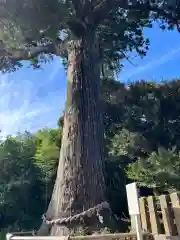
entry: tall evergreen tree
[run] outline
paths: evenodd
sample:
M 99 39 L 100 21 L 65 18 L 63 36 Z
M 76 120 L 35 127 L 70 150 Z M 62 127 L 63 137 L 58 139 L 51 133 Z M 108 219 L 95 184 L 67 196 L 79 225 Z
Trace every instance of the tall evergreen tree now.
M 67 98 L 62 141 L 57 177 L 52 197 L 46 214 L 49 219 L 61 218 L 62 228 L 55 224 L 50 227 L 51 235 L 58 235 L 65 234 L 64 230 L 83 224 L 87 227 L 89 232 L 93 232 L 98 228 L 109 225 L 108 220 L 111 216 L 111 212 L 106 203 L 106 192 L 103 171 L 103 135 L 100 100 L 100 71 L 102 63 L 106 63 L 113 69 L 121 68 L 120 59 L 126 57 L 126 52 L 135 49 L 141 56 L 145 55 L 150 41 L 143 38 L 142 27 L 149 27 L 154 19 L 161 19 L 164 27 L 168 24 L 170 28 L 178 24 L 180 14 L 179 1 L 164 1 L 132 0 L 128 1 L 118 0 L 56 0 L 52 1 L 46 0 L 6 0 L 1 3 L 0 14 L 2 27 L 0 52 L 1 66 L 2 71 L 15 70 L 22 66 L 22 60 L 31 60 L 31 64 L 38 69 L 42 61 L 49 61 L 54 55 L 61 56 L 67 64 Z M 77 215 L 86 210 L 85 215 Z M 98 217 L 100 211 L 103 218 Z M 86 211 L 92 208 L 96 211 Z M 102 212 L 102 206 L 106 207 Z M 75 215 L 75 218 L 69 217 Z

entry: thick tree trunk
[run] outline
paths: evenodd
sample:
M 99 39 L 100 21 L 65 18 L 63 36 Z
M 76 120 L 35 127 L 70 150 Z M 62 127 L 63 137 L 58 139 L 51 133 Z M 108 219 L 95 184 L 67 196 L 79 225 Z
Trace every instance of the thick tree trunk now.
M 67 97 L 66 110 L 64 118 L 64 126 L 57 177 L 54 189 L 47 213 L 47 217 L 51 219 L 56 219 L 62 217 L 66 217 L 73 216 L 97 205 L 105 201 L 105 183 L 103 173 L 103 153 L 102 149 L 103 143 L 103 134 L 101 120 L 100 93 L 100 67 L 99 62 L 100 56 L 99 49 L 99 45 L 92 33 L 87 38 L 71 41 L 69 44 L 68 68 L 67 79 Z M 69 234 L 63 230 L 66 230 L 64 226 L 60 227 L 53 225 L 50 231 L 52 235 L 64 235 Z M 95 227 L 91 220 L 88 227 L 96 229 L 96 225 Z M 106 226 L 106 222 L 102 223 Z

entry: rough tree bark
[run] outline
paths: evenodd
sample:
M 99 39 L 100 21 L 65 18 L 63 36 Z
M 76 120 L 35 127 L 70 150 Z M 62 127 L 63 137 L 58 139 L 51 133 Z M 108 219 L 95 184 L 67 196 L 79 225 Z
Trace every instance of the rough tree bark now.
M 50 219 L 54 219 L 71 216 L 80 213 L 101 203 L 106 200 L 105 193 L 105 182 L 103 174 L 103 153 L 102 149 L 103 143 L 103 134 L 101 120 L 100 93 L 100 57 L 99 44 L 93 32 L 86 37 L 69 42 L 68 51 L 67 93 L 67 97 L 66 110 L 64 120 L 63 136 L 56 181 L 51 200 L 46 215 Z M 109 225 L 111 220 L 111 215 L 110 210 L 104 212 L 103 224 L 98 221 L 95 215 L 84 223 L 91 233 L 100 227 Z M 53 225 L 50 230 L 50 235 L 65 235 L 70 234 L 64 230 L 70 229 L 62 226 Z M 40 236 L 48 233 L 43 231 L 43 225 L 39 232 Z M 80 224 L 76 224 L 77 229 Z

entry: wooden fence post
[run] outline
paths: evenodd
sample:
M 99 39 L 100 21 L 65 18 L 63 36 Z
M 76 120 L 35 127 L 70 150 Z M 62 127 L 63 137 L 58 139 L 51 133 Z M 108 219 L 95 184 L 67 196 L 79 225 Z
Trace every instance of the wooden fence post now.
M 166 234 L 170 236 L 175 236 L 177 233 L 172 216 L 171 215 L 171 211 L 169 201 L 170 203 L 170 199 L 169 196 L 163 195 L 159 196 L 159 197 L 161 208 L 163 221 L 165 233 Z
M 172 203 L 172 207 L 174 214 L 175 222 L 177 229 L 178 234 L 180 237 L 180 206 L 179 193 L 172 193 L 171 195 L 170 193 L 171 203 Z
M 130 215 L 131 227 L 130 231 L 133 232 L 137 231 L 136 230 L 135 216 L 134 215 Z
M 147 199 L 145 197 L 141 197 L 140 199 L 139 197 L 140 214 L 141 215 L 142 229 L 146 231 L 151 231 L 150 220 L 149 212 L 146 210 L 148 210 L 147 207 Z
M 148 201 L 148 205 L 150 217 L 151 229 L 152 233 L 155 234 L 159 234 L 160 232 L 160 224 L 159 219 L 157 215 L 156 209 L 155 207 L 154 198 L 153 196 L 149 196 L 147 199 Z

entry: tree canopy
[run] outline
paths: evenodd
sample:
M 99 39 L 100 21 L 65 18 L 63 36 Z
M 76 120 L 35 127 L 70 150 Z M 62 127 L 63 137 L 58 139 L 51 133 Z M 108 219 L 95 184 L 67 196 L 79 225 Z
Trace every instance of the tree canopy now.
M 67 60 L 68 43 L 72 40 L 84 37 L 93 31 L 99 39 L 102 52 L 102 61 L 114 69 L 118 70 L 121 66 L 120 60 L 123 58 L 128 58 L 128 51 L 135 51 L 141 56 L 145 55 L 149 47 L 150 41 L 143 36 L 143 27 L 152 27 L 152 23 L 157 20 L 163 29 L 167 28 L 172 29 L 176 26 L 179 30 L 180 9 L 179 11 L 179 1 L 139 0 L 124 1 L 114 0 L 56 0 L 52 1 L 48 0 L 33 0 L 29 1 L 21 0 L 17 1 L 13 0 L 8 0 L 0 2 L 0 10 L 1 28 L 0 35 L 1 45 L 0 49 L 1 53 L 1 71 L 14 70 L 22 66 L 22 60 L 30 60 L 32 65 L 37 68 L 42 61 L 46 62 L 52 59 L 53 55 L 61 56 L 65 60 Z

